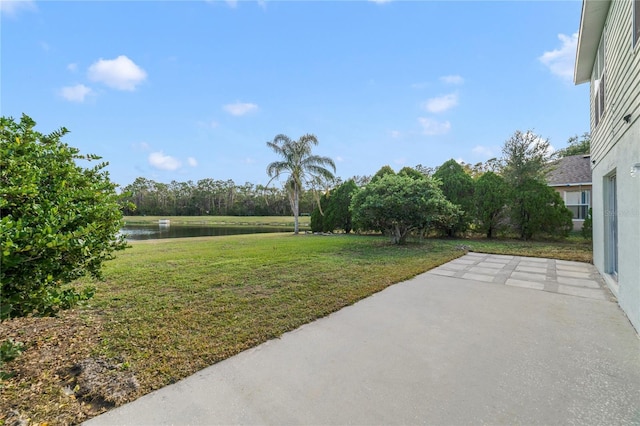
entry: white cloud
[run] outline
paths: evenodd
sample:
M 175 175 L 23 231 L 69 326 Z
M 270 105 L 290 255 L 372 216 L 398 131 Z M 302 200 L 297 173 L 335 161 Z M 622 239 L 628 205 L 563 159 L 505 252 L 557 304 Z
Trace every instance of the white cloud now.
M 148 143 L 144 142 L 139 142 L 141 143 L 133 143 L 132 146 L 135 150 L 140 151 L 147 151 L 151 149 L 151 147 Z
M 440 113 L 452 108 L 458 104 L 458 94 L 454 93 L 449 94 L 438 97 L 428 99 L 423 105 L 424 109 L 432 113 Z
M 197 167 L 198 163 L 196 159 L 193 157 L 188 157 L 187 160 L 188 165 L 191 167 Z
M 257 161 L 255 159 L 248 157 L 246 158 L 245 158 L 243 162 L 246 164 L 253 164 Z
M 422 118 L 421 116 L 418 120 L 423 129 L 423 134 L 428 135 L 434 135 L 445 134 L 449 132 L 451 128 L 451 125 L 449 121 L 440 122 L 436 120 L 429 118 Z
M 561 47 L 553 50 L 544 52 L 538 59 L 549 69 L 551 73 L 560 77 L 565 80 L 570 81 L 573 79 L 575 59 L 578 39 L 578 32 L 577 32 L 569 36 L 564 34 L 559 34 L 558 37 L 561 43 Z
M 457 75 L 446 75 L 448 76 L 444 76 L 440 77 L 440 79 L 443 83 L 447 84 L 456 85 L 461 85 L 464 83 L 464 79 L 461 76 Z
M 393 0 L 368 0 L 371 2 L 379 4 L 382 4 L 391 2 Z
M 13 18 L 17 16 L 20 12 L 25 11 L 33 11 L 37 10 L 35 3 L 35 1 L 29 0 L 20 0 L 16 1 L 4 0 L 0 0 L 0 14 L 3 16 L 8 16 Z
M 72 102 L 76 102 L 80 103 L 84 102 L 86 97 L 92 94 L 92 89 L 82 84 L 76 84 L 78 85 L 63 87 L 60 91 L 60 95 L 65 99 Z
M 237 0 L 225 0 L 225 1 L 229 7 L 234 8 L 238 7 L 237 6 Z
M 163 170 L 173 171 L 177 169 L 181 166 L 181 162 L 177 159 L 168 155 L 164 155 L 163 151 L 151 153 L 148 158 L 149 164 L 153 167 L 158 169 Z
M 336 156 L 335 161 L 338 162 L 344 162 L 344 158 L 340 156 Z
M 89 67 L 88 76 L 90 80 L 100 82 L 114 89 L 131 91 L 135 90 L 137 85 L 144 81 L 147 77 L 147 73 L 126 56 L 121 55 L 116 58 L 111 60 L 100 59 Z
M 237 102 L 233 104 L 228 104 L 223 107 L 224 110 L 231 114 L 235 116 L 241 116 L 254 111 L 258 109 L 258 105 L 251 103 L 245 103 Z
M 389 135 L 392 137 L 390 138 L 396 139 L 400 137 L 401 136 L 401 132 L 397 130 L 393 130 L 389 132 Z
M 472 152 L 477 155 L 485 157 L 493 157 L 494 153 L 492 149 L 484 146 L 478 145 L 472 149 Z
M 406 163 L 406 158 L 399 158 L 394 160 L 394 164 L 401 165 L 407 164 Z
M 71 63 L 67 65 L 67 70 L 71 71 L 72 72 L 76 72 L 77 70 L 77 64 L 75 63 Z

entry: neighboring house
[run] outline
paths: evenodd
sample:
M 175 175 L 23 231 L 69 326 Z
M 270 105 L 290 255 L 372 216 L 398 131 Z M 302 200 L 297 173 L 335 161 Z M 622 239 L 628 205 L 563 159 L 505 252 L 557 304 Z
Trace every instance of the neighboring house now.
M 591 144 L 594 263 L 617 298 L 620 305 L 636 329 L 640 332 L 640 0 L 583 0 L 574 78 L 576 84 L 590 82 Z
M 573 215 L 573 230 L 581 230 L 585 219 L 591 206 L 592 176 L 590 155 L 586 155 L 575 155 L 562 158 L 555 162 L 546 177 L 548 185 L 558 191 L 568 209 L 572 211 Z

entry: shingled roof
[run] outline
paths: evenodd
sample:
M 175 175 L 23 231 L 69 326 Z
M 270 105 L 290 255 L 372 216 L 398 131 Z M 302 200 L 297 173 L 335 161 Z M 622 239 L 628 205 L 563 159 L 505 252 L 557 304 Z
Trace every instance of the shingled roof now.
M 584 155 L 575 155 L 562 158 L 553 163 L 551 170 L 546 176 L 548 185 L 552 186 L 592 183 L 592 177 L 590 161 L 590 154 Z

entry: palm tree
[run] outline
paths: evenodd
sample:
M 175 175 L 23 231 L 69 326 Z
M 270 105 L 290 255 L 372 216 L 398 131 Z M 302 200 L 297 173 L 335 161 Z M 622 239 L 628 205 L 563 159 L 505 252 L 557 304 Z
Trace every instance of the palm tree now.
M 266 145 L 283 159 L 270 163 L 267 168 L 267 173 L 271 180 L 277 179 L 284 175 L 288 175 L 285 187 L 289 195 L 294 218 L 294 233 L 299 234 L 299 196 L 305 185 L 317 186 L 318 182 L 333 179 L 336 168 L 334 161 L 330 158 L 312 154 L 312 147 L 318 144 L 316 136 L 312 134 L 305 134 L 295 141 L 283 134 L 279 134 L 270 142 Z M 332 169 L 333 173 L 327 169 L 327 165 Z

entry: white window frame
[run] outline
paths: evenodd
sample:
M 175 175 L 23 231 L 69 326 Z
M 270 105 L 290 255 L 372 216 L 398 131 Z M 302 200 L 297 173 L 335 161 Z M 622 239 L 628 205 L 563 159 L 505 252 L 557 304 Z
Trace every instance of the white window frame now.
M 583 220 L 587 217 L 589 209 L 591 205 L 591 189 L 581 189 L 583 190 L 569 191 L 564 191 L 564 198 L 566 208 L 577 207 L 578 209 L 578 216 L 574 215 L 573 220 Z M 568 194 L 574 194 L 576 193 L 580 194 L 580 203 L 568 203 Z M 579 213 L 584 213 L 583 215 Z

